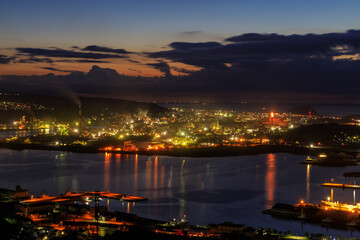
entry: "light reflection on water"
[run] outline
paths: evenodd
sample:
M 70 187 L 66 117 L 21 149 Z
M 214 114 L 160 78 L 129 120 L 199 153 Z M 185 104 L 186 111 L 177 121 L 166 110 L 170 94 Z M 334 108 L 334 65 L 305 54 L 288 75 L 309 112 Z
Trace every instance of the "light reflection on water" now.
M 335 182 L 348 182 L 341 176 L 345 172 L 360 171 L 360 167 L 353 167 L 331 168 L 303 165 L 297 163 L 304 160 L 305 156 L 286 154 L 267 154 L 255 156 L 248 156 L 209 158 L 187 158 L 160 156 L 147 156 L 111 154 L 81 154 L 73 153 L 29 150 L 19 151 L 0 149 L 0 187 L 13 189 L 17 183 L 29 189 L 32 195 L 39 195 L 44 192 L 48 194 L 60 194 L 69 189 L 75 191 L 102 190 L 126 194 L 131 194 L 149 198 L 148 202 L 133 204 L 122 204 L 118 201 L 110 200 L 109 204 L 112 211 L 120 210 L 137 214 L 143 217 L 153 218 L 167 221 L 173 218 L 181 219 L 185 214 L 192 224 L 199 224 L 218 223 L 226 221 L 257 227 L 273 227 L 283 231 L 290 230 L 294 233 L 316 233 L 321 232 L 329 234 L 360 236 L 358 232 L 351 233 L 339 230 L 328 229 L 315 225 L 273 218 L 271 216 L 262 214 L 262 210 L 269 207 L 278 202 L 294 204 L 303 199 L 309 202 L 319 203 L 331 194 L 330 189 L 325 189 L 320 186 L 322 182 L 329 181 L 332 177 Z M 334 201 L 341 200 L 345 203 L 353 203 L 354 199 L 353 191 L 334 189 Z
M 310 171 L 311 165 L 309 164 L 307 164 L 306 177 L 306 202 L 310 202 Z
M 265 182 L 265 187 L 267 194 L 266 209 L 268 209 L 272 207 L 275 203 L 274 199 L 275 199 L 276 178 L 276 155 L 274 154 L 268 154 L 267 157 L 267 168 Z
M 109 153 L 105 153 L 104 166 L 104 191 L 109 191 L 110 179 L 110 161 L 112 154 Z
M 134 168 L 134 195 L 138 194 L 137 193 L 138 183 L 137 185 L 138 179 L 138 156 L 136 153 L 135 157 Z M 119 175 L 118 173 L 117 176 L 120 176 L 120 172 L 118 170 Z

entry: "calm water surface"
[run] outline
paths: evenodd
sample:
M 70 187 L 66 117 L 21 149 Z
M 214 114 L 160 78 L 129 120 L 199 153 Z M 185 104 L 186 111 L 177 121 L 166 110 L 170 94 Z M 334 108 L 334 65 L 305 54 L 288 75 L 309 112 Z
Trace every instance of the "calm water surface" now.
M 320 184 L 331 179 L 341 182 L 350 182 L 342 177 L 343 172 L 360 171 L 360 167 L 348 167 L 336 168 L 301 165 L 297 163 L 304 160 L 306 156 L 287 154 L 266 154 L 255 156 L 248 156 L 209 158 L 190 158 L 159 156 L 145 156 L 110 154 L 84 154 L 50 151 L 27 150 L 19 151 L 0 149 L 0 187 L 13 189 L 17 183 L 29 189 L 31 194 L 36 195 L 45 194 L 60 194 L 69 189 L 76 192 L 92 190 L 102 190 L 126 194 L 131 194 L 149 198 L 149 202 L 122 205 L 119 201 L 110 200 L 110 211 L 120 210 L 138 214 L 139 216 L 168 221 L 174 218 L 179 219 L 185 214 L 192 224 L 220 223 L 226 221 L 257 227 L 272 227 L 282 231 L 290 230 L 294 233 L 302 234 L 306 232 L 313 233 L 324 233 L 328 235 L 360 236 L 360 233 L 333 229 L 327 229 L 321 226 L 279 219 L 262 214 L 263 210 L 269 208 L 277 202 L 294 204 L 303 199 L 308 202 L 318 203 L 330 195 L 330 191 L 321 187 Z M 341 190 L 334 190 L 334 200 L 341 200 L 348 203 L 353 203 L 354 197 L 352 190 Z M 358 196 L 360 203 L 360 192 Z

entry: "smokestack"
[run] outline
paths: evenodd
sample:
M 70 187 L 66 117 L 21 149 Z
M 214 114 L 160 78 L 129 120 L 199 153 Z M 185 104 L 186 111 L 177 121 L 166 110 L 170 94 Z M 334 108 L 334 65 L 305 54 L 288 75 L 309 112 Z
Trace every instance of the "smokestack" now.
M 78 106 L 79 108 L 79 131 L 78 129 L 79 135 L 81 135 L 81 129 L 82 115 L 82 106 L 80 102 Z

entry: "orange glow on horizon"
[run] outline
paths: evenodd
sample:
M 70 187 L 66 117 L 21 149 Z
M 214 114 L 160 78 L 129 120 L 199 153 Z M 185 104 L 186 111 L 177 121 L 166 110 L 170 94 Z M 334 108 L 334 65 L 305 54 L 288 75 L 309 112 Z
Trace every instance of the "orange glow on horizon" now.
M 161 76 L 165 76 L 165 74 L 151 66 L 147 65 L 147 63 L 154 63 L 153 59 L 149 58 L 132 55 L 130 59 L 135 62 L 131 62 L 126 59 L 119 58 L 109 59 L 104 59 L 103 62 L 77 63 L 76 60 L 84 60 L 82 59 L 70 59 L 76 62 L 33 63 L 21 63 L 19 62 L 0 65 L 0 69 L 1 75 L 46 75 L 50 73 L 57 75 L 67 75 L 71 73 L 71 71 L 78 71 L 88 73 L 94 64 L 102 68 L 108 68 L 116 70 L 121 75 L 150 77 Z M 175 76 L 189 75 L 181 71 L 182 68 L 188 71 L 198 71 L 202 69 L 199 67 L 177 62 L 168 63 L 170 67 L 170 72 Z M 55 58 L 54 56 L 53 61 L 70 60 L 65 58 Z M 57 71 L 44 68 L 55 68 L 63 71 Z M 47 57 L 37 57 L 40 59 L 44 59 Z M 164 58 L 163 62 L 167 62 Z

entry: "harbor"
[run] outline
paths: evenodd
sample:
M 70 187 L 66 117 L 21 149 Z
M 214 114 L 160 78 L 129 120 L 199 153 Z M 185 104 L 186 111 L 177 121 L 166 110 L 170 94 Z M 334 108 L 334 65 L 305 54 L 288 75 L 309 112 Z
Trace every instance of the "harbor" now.
M 306 158 L 306 155 L 280 154 L 265 154 L 250 156 L 223 157 L 209 158 L 194 158 L 116 154 L 85 154 L 48 151 L 27 150 L 19 151 L 0 149 L 3 158 L 0 165 L 2 172 L 0 179 L 1 187 L 11 189 L 18 184 L 31 191 L 30 195 L 39 196 L 43 195 L 54 196 L 66 193 L 68 189 L 77 193 L 91 192 L 95 190 L 145 197 L 147 201 L 136 202 L 134 207 L 132 202 L 128 203 L 113 199 L 109 199 L 109 212 L 127 212 L 129 207 L 129 214 L 134 214 L 145 219 L 156 219 L 165 223 L 174 218 L 180 220 L 185 215 L 192 225 L 219 224 L 225 222 L 232 222 L 236 224 L 244 224 L 255 229 L 259 227 L 272 228 L 282 232 L 290 231 L 294 234 L 301 235 L 308 233 L 345 236 L 360 236 L 360 232 L 343 229 L 326 228 L 318 224 L 310 224 L 291 221 L 287 219 L 277 218 L 261 213 L 265 209 L 269 209 L 277 203 L 298 203 L 302 200 L 307 203 L 320 203 L 331 195 L 331 188 L 320 187 L 323 182 L 331 182 L 330 176 L 337 182 L 350 182 L 343 177 L 344 172 L 360 172 L 360 167 L 355 166 L 340 168 L 326 168 L 315 166 L 299 165 L 298 162 Z M 340 188 L 334 188 L 334 201 L 342 200 L 342 203 L 353 203 L 352 189 L 344 190 Z
M 124 233 L 130 233 L 131 238 L 140 234 L 144 237 L 146 234 L 146 239 L 174 239 L 200 238 L 205 239 L 230 239 L 237 238 L 256 239 L 260 240 L 265 239 L 280 239 L 284 238 L 309 239 L 304 237 L 279 232 L 274 229 L 253 228 L 244 225 L 227 222 L 217 224 L 199 225 L 191 225 L 184 214 L 181 220 L 173 219 L 167 222 L 151 219 L 144 218 L 130 212 L 130 203 L 140 202 L 149 200 L 147 198 L 107 192 L 95 191 L 78 193 L 67 191 L 66 193 L 54 196 L 49 196 L 44 194 L 38 197 L 29 196 L 29 190 L 16 186 L 15 190 L 0 188 L 0 212 L 6 215 L 7 220 L 16 219 L 19 225 L 32 230 L 32 234 L 36 235 L 37 239 L 52 239 L 58 237 L 74 237 L 82 239 L 97 239 L 109 236 L 124 235 Z M 114 212 L 109 211 L 109 200 L 106 205 L 101 204 L 104 198 L 127 202 L 127 212 L 116 211 Z M 14 226 L 8 226 L 15 230 Z M 20 232 L 25 229 L 21 227 Z
M 309 203 L 302 200 L 298 203 L 293 205 L 280 203 L 275 204 L 271 209 L 264 210 L 263 213 L 278 217 L 282 217 L 294 219 L 304 222 L 309 222 L 319 224 L 328 227 L 349 229 L 351 230 L 356 229 L 360 230 L 360 203 L 356 202 L 356 194 L 355 190 L 360 190 L 360 185 L 357 185 L 355 180 L 353 183 L 335 183 L 332 178 L 330 182 L 321 183 L 321 187 L 328 188 L 330 189 L 330 196 L 328 196 L 326 200 L 323 200 L 319 203 Z M 353 204 L 345 203 L 341 200 L 334 201 L 334 188 L 341 189 L 345 192 L 342 195 L 349 193 L 345 190 L 352 190 L 353 200 Z M 343 173 L 344 177 L 353 177 L 355 178 L 360 176 L 359 172 Z

